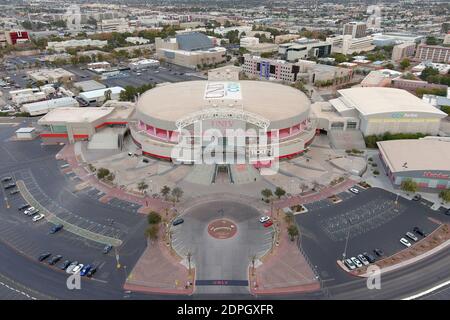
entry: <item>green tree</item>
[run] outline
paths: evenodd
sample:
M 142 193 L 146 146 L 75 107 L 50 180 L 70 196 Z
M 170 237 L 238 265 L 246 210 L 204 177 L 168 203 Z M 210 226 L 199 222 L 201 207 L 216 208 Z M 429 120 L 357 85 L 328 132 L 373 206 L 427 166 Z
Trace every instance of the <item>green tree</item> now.
M 265 200 L 266 199 L 270 199 L 273 195 L 273 194 L 272 190 L 271 190 L 267 188 L 266 188 L 262 190 L 261 193 Z
M 420 77 L 421 79 L 427 81 L 427 79 L 431 76 L 439 75 L 439 70 L 432 67 L 427 67 L 421 72 Z
M 161 190 L 160 192 L 161 194 L 165 199 L 166 201 L 168 196 L 169 195 L 171 190 L 170 187 L 169 187 L 166 185 L 164 185 Z
M 277 199 L 279 199 L 286 194 L 286 192 L 283 188 L 279 187 L 276 187 L 274 194 L 279 198 Z
M 429 45 L 438 45 L 438 41 L 436 37 L 432 36 L 427 36 L 426 40 L 426 44 Z
M 410 65 L 410 60 L 406 58 L 404 59 L 400 62 L 400 68 L 403 70 L 407 69 Z
M 450 202 L 450 189 L 445 189 L 447 190 L 442 190 L 439 194 L 439 198 L 443 200 L 442 201 L 446 203 L 449 202 Z
M 149 185 L 143 180 L 139 182 L 137 186 L 138 190 L 142 192 L 144 192 L 147 188 L 148 190 Z
M 108 169 L 104 168 L 99 168 L 97 171 L 97 178 L 99 179 L 103 179 L 110 174 L 110 171 Z
M 158 224 L 160 223 L 162 219 L 160 214 L 154 211 L 152 211 L 148 214 L 147 219 L 149 224 Z
M 299 233 L 298 227 L 294 224 L 292 224 L 288 227 L 287 231 L 291 241 L 294 241 L 295 237 L 296 237 L 300 234 Z
M 178 187 L 174 187 L 176 188 L 172 189 L 171 195 L 172 195 L 177 202 L 178 202 L 181 197 L 182 197 L 183 193 L 184 193 L 182 189 Z
M 418 184 L 411 179 L 405 179 L 401 184 L 400 186 L 401 190 L 402 190 L 409 193 L 409 192 L 413 193 L 417 192 L 418 188 Z
M 104 94 L 105 102 L 111 100 L 111 95 L 112 91 L 109 89 L 105 91 Z

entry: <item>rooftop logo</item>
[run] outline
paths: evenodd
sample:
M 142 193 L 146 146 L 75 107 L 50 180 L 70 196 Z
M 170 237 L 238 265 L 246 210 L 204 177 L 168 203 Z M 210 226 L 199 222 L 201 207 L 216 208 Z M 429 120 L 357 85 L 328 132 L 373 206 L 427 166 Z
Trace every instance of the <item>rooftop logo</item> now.
M 207 100 L 215 99 L 220 100 L 226 99 L 229 100 L 238 100 L 242 99 L 241 94 L 241 88 L 239 83 L 235 82 L 208 82 L 205 88 L 204 99 Z

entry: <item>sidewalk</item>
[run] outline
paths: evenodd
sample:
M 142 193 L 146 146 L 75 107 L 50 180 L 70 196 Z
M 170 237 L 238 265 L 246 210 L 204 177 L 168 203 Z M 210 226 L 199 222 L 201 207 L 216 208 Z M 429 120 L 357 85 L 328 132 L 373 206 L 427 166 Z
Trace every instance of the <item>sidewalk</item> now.
M 172 206 L 170 204 L 161 200 L 146 196 L 140 196 L 129 193 L 124 190 L 106 184 L 99 181 L 94 174 L 88 171 L 80 165 L 80 160 L 76 157 L 73 144 L 65 146 L 56 156 L 57 159 L 64 159 L 70 166 L 72 170 L 81 180 L 105 194 L 106 195 L 102 198 L 102 202 L 107 202 L 113 198 L 116 198 L 125 201 L 135 203 L 141 206 L 138 211 L 140 213 L 147 213 L 152 210 L 161 211 Z
M 255 268 L 255 276 L 252 275 L 252 266 L 249 267 L 250 290 L 252 294 L 258 295 L 308 292 L 320 290 L 320 285 L 313 271 L 305 258 L 299 250 L 296 241 L 291 241 L 286 230 L 288 225 L 284 220 L 284 213 L 279 214 L 279 226 L 281 231 L 281 235 L 279 241 L 279 246 L 275 246 L 274 249 L 261 259 L 263 264 Z
M 160 232 L 160 239 L 153 243 L 149 243 L 146 249 L 134 267 L 127 279 L 124 285 L 124 290 L 138 291 L 140 292 L 164 294 L 189 295 L 193 293 L 195 288 L 192 284 L 186 288 L 187 282 L 195 283 L 195 269 L 191 269 L 191 276 L 188 270 L 182 263 L 181 259 L 173 253 L 171 253 L 162 238 L 164 232 L 163 227 Z
M 329 186 L 322 189 L 317 193 L 305 196 L 301 196 L 299 195 L 277 201 L 274 202 L 274 208 L 282 209 L 288 207 L 298 204 L 306 204 L 318 201 L 339 193 L 344 191 L 351 187 L 357 183 L 357 181 L 350 179 L 345 180 L 345 181 L 338 184 L 334 186 Z

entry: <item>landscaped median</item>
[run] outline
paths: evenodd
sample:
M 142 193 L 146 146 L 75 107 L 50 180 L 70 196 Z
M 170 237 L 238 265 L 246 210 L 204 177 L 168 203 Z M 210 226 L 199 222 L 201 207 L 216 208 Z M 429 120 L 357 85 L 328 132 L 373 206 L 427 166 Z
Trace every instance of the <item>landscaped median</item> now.
M 67 222 L 49 211 L 44 207 L 37 201 L 35 199 L 27 189 L 23 181 L 19 179 L 16 184 L 22 195 L 25 200 L 32 206 L 38 209 L 45 215 L 45 219 L 51 223 L 55 224 L 60 224 L 64 225 L 64 230 L 75 234 L 81 237 L 97 242 L 104 244 L 109 244 L 115 247 L 120 246 L 123 242 L 119 239 L 115 238 L 106 236 L 96 233 L 90 231 Z

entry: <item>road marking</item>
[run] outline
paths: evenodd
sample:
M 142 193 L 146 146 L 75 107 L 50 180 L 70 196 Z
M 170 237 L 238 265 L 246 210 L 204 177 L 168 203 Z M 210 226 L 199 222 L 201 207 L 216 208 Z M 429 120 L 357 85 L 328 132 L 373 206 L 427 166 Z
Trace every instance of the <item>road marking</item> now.
M 402 299 L 403 300 L 411 300 L 416 299 L 433 292 L 434 291 L 435 291 L 450 284 L 450 280 L 447 281 L 429 289 L 419 293 Z
M 6 284 L 0 281 L 0 285 L 12 291 L 14 291 L 25 296 L 30 299 L 34 300 L 38 300 L 35 297 L 31 296 L 28 294 L 24 292 L 9 286 L 9 285 Z

